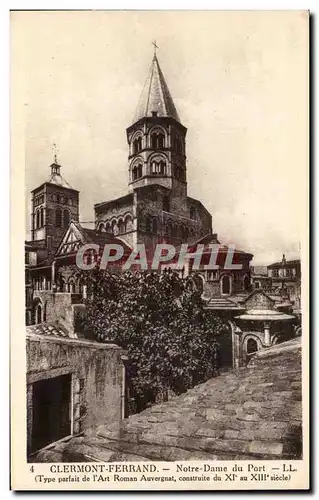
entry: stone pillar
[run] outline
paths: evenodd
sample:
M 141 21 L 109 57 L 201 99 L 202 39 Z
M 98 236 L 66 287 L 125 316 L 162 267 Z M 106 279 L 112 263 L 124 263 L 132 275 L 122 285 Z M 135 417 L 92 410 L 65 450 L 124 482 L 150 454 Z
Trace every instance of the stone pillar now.
M 266 346 L 270 346 L 271 345 L 270 330 L 270 324 L 266 322 L 264 324 L 264 343 Z
M 242 330 L 233 322 L 235 321 L 228 321 L 229 324 L 231 328 L 232 334 L 232 362 L 233 368 L 239 368 L 244 365 L 244 362 L 242 350 Z

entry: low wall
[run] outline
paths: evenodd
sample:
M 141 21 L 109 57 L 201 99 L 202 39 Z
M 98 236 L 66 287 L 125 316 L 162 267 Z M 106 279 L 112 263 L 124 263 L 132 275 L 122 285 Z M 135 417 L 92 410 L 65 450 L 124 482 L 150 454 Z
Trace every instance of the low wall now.
M 68 374 L 72 375 L 72 433 L 86 432 L 100 425 L 108 425 L 112 423 L 119 423 L 122 417 L 123 387 L 123 382 L 124 371 L 121 357 L 123 350 L 114 344 L 103 344 L 75 339 L 54 337 L 34 334 L 27 334 L 26 346 L 27 350 L 27 364 L 28 406 L 27 410 L 28 418 L 28 447 L 30 451 L 32 436 L 32 387 L 35 382 Z

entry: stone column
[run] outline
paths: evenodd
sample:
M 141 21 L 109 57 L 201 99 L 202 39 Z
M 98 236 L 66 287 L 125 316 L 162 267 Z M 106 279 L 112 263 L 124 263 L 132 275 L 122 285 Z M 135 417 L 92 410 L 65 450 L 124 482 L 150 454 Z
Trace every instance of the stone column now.
M 228 323 L 230 325 L 232 333 L 232 362 L 233 368 L 238 368 L 244 365 L 244 362 L 242 350 L 242 330 L 236 325 L 234 321 L 229 320 Z
M 266 322 L 264 324 L 264 342 L 266 346 L 270 346 L 271 345 L 270 332 L 270 324 Z

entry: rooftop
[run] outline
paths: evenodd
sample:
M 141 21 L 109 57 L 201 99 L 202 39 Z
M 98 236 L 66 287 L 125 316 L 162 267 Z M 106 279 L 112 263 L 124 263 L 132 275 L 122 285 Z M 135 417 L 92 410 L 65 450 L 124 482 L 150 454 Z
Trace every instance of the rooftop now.
M 180 120 L 172 98 L 155 53 L 152 62 L 147 79 L 143 88 L 141 96 L 134 116 L 133 123 L 145 117 L 150 117 L 154 116 L 163 117 L 169 117 L 173 118 L 180 123 Z
M 35 461 L 64 462 L 100 461 L 105 462 L 147 461 L 216 460 L 267 460 L 300 459 L 302 455 L 301 357 L 301 346 L 300 337 L 257 352 L 246 367 L 223 373 L 164 403 L 154 405 L 148 409 L 123 420 L 119 429 L 118 425 L 96 429 L 95 436 L 85 436 L 72 438 L 68 443 L 56 443 L 51 449 L 41 451 Z

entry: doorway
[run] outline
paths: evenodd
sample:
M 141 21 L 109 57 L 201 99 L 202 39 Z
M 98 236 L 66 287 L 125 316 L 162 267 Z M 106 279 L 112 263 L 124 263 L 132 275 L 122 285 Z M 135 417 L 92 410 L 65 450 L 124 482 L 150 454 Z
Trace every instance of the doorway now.
M 33 384 L 32 399 L 32 440 L 31 451 L 34 452 L 46 446 L 67 436 L 71 435 L 71 374 L 67 374 L 59 377 L 38 381 Z

